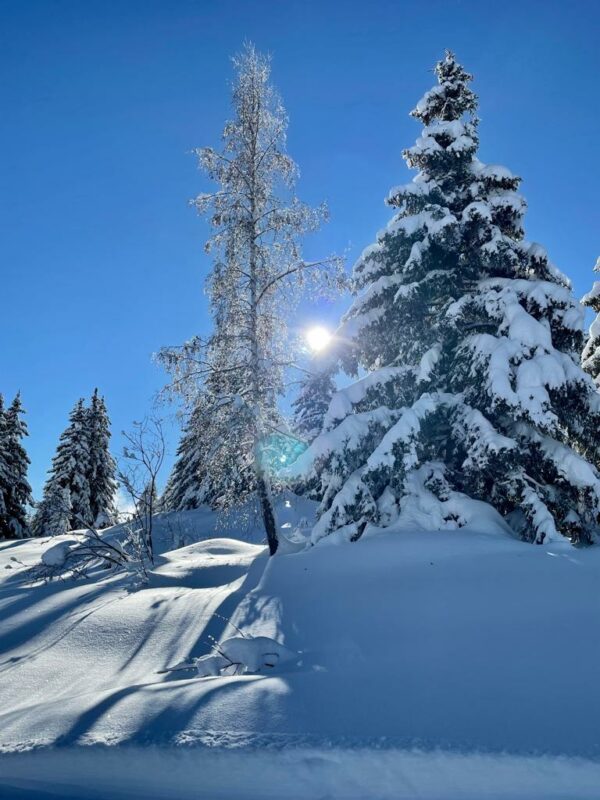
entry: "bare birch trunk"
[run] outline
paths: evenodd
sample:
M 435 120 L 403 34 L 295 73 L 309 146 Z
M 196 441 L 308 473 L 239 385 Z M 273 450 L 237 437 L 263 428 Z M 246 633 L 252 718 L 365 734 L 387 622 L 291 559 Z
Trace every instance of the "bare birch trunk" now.
M 258 231 L 256 197 L 257 139 L 259 126 L 260 96 L 257 101 L 252 139 L 252 173 L 249 177 L 250 191 L 250 223 L 249 228 L 250 242 L 249 255 L 250 321 L 252 392 L 254 423 L 254 465 L 257 487 L 257 493 L 269 548 L 270 556 L 274 555 L 278 547 L 277 528 L 269 476 L 265 469 L 261 452 L 261 444 L 264 432 L 261 422 L 262 409 L 260 378 L 262 373 L 261 356 L 259 348 L 258 311 L 258 268 L 257 245 Z

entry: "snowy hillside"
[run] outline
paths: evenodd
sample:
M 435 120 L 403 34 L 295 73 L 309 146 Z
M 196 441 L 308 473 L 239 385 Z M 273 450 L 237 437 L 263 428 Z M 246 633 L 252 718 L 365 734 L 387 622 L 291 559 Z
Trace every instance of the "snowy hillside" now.
M 227 538 L 205 540 L 163 553 L 146 589 L 132 590 L 126 578 L 107 575 L 90 582 L 64 581 L 36 588 L 22 584 L 23 573 L 55 541 L 33 540 L 0 544 L 0 672 L 0 785 L 8 787 L 2 797 L 155 798 L 374 798 L 597 798 L 600 781 L 600 702 L 597 691 L 600 640 L 594 635 L 600 616 L 600 549 L 554 543 L 543 548 L 521 543 L 500 532 L 484 533 L 465 528 L 434 533 L 415 530 L 367 534 L 355 545 L 336 546 L 331 536 L 316 546 L 268 560 L 264 546 Z M 298 653 L 296 658 L 265 673 L 201 678 L 193 670 L 159 674 L 162 669 L 210 652 L 210 635 L 221 641 L 238 633 L 272 637 Z

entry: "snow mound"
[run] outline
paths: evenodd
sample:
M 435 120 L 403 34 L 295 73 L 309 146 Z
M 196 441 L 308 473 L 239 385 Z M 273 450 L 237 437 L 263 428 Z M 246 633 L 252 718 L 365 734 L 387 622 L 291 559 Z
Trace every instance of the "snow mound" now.
M 227 639 L 216 646 L 217 652 L 196 659 L 194 664 L 199 675 L 203 677 L 220 675 L 228 670 L 233 670 L 233 674 L 256 674 L 271 670 L 285 663 L 299 658 L 299 654 L 287 648 L 272 638 L 263 636 L 249 637 L 238 636 Z
M 80 542 L 76 539 L 61 540 L 61 541 L 51 546 L 42 553 L 41 558 L 41 562 L 44 566 L 53 567 L 58 567 L 63 566 L 69 554 Z
M 298 654 L 287 648 L 270 637 L 261 636 L 247 638 L 239 637 L 230 638 L 219 644 L 219 650 L 232 662 L 242 664 L 248 672 L 260 672 L 266 669 L 272 669 L 288 661 L 298 658 Z

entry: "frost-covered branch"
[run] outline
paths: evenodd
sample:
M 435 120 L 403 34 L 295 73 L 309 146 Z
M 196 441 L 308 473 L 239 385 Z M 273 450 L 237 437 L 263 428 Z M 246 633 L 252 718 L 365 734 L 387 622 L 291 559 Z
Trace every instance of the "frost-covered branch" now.
M 233 116 L 224 128 L 222 153 L 207 147 L 197 151 L 200 167 L 219 189 L 198 196 L 195 203 L 198 212 L 209 217 L 213 230 L 207 246 L 215 258 L 207 286 L 215 328 L 208 340 L 193 339 L 178 352 L 172 349 L 161 351 L 159 358 L 172 376 L 171 390 L 183 395 L 190 413 L 176 466 L 166 494 L 168 502 L 188 503 L 192 494 L 179 482 L 185 480 L 195 484 L 193 496 L 220 508 L 231 507 L 254 495 L 259 503 L 271 554 L 277 550 L 277 528 L 271 495 L 279 464 L 296 439 L 288 434 L 277 404 L 286 386 L 286 372 L 295 360 L 288 334 L 288 320 L 308 285 L 317 292 L 343 283 L 342 261 L 334 256 L 311 262 L 302 259 L 302 236 L 316 229 L 327 216 L 325 205 L 313 210 L 294 195 L 297 167 L 285 151 L 287 116 L 277 92 L 270 83 L 270 62 L 249 44 L 234 61 L 236 76 L 232 92 Z M 195 464 L 193 479 L 184 463 L 189 458 Z M 190 455 L 194 450 L 202 453 L 201 463 Z

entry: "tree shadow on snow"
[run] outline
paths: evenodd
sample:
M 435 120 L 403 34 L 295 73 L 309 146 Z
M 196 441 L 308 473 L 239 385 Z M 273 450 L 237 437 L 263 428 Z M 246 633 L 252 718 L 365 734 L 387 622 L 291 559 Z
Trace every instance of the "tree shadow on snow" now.
M 39 635 L 69 616 L 72 612 L 80 611 L 75 620 L 49 642 L 45 641 L 42 646 L 19 656 L 14 656 L 0 663 L 0 672 L 9 669 L 11 665 L 34 657 L 40 653 L 48 650 L 61 640 L 86 618 L 103 606 L 95 606 L 87 612 L 81 607 L 91 603 L 107 591 L 104 586 L 91 590 L 82 596 L 78 594 L 66 602 L 39 613 L 27 614 L 25 621 L 21 624 L 0 635 L 0 652 L 4 652 L 18 647 L 22 647 Z M 32 608 L 53 593 L 53 589 L 42 595 L 28 595 L 10 606 L 9 611 L 13 614 L 26 611 L 30 612 Z M 107 602 L 112 602 L 118 598 L 114 597 Z M 36 587 L 38 592 L 45 587 Z
M 101 719 L 122 701 L 138 693 L 148 693 L 139 726 L 126 737 L 128 743 L 152 742 L 174 736 L 184 729 L 189 721 L 197 712 L 200 707 L 210 702 L 216 693 L 222 694 L 236 690 L 239 684 L 248 682 L 247 676 L 231 677 L 226 680 L 196 677 L 194 672 L 181 671 L 161 676 L 161 680 L 119 688 L 79 715 L 68 730 L 57 739 L 56 746 L 67 746 L 75 744 L 87 735 Z M 229 621 L 246 595 L 259 584 L 269 556 L 260 554 L 252 563 L 241 586 L 227 596 L 211 616 L 189 652 L 189 659 L 205 654 L 210 648 L 210 637 L 220 640 L 229 625 Z M 158 703 L 159 711 L 153 715 L 148 713 L 156 703 L 156 694 L 179 692 L 175 683 L 193 682 L 202 682 L 202 689 L 197 698 L 175 696 L 164 705 Z M 146 642 L 141 642 L 128 659 L 128 665 L 138 656 Z M 154 621 L 157 626 L 165 614 L 158 612 Z
M 229 622 L 242 601 L 257 586 L 261 579 L 269 559 L 268 555 L 260 554 L 252 562 L 244 580 L 240 587 L 228 595 L 212 615 L 202 633 L 190 650 L 189 657 L 195 658 L 205 654 L 211 649 L 208 643 L 213 639 L 219 640 L 229 626 L 231 635 L 236 635 L 235 629 L 231 626 Z

